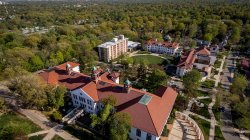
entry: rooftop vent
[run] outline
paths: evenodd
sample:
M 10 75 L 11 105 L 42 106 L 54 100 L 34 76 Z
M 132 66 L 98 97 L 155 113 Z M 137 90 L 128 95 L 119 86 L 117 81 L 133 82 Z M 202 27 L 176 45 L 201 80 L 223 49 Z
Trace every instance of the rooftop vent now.
M 150 101 L 152 98 L 152 96 L 146 94 L 145 93 L 141 99 L 140 99 L 139 103 L 145 105 L 147 105 Z

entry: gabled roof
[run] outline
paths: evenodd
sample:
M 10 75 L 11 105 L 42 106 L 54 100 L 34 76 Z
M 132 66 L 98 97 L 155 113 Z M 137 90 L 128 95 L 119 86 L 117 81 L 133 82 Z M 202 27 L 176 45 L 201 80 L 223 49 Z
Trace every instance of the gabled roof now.
M 147 41 L 147 45 L 156 45 L 163 46 L 169 48 L 174 48 L 174 49 L 178 47 L 179 47 L 179 43 L 173 42 L 174 43 L 165 41 L 163 42 L 159 42 L 155 39 L 150 39 L 152 40 Z
M 182 55 L 178 64 L 177 67 L 179 67 L 192 68 L 192 64 L 194 63 L 195 59 L 195 50 L 191 50 L 190 52 L 187 52 Z
M 210 55 L 210 51 L 205 47 L 201 47 L 196 50 L 196 54 L 203 55 Z
M 152 94 L 141 90 L 136 89 L 131 87 L 128 91 L 123 89 L 124 85 L 117 84 L 108 78 L 109 73 L 107 72 L 101 74 L 98 81 L 92 81 L 90 77 L 86 75 L 77 72 L 73 72 L 69 75 L 65 70 L 59 68 L 61 67 L 57 67 L 51 71 L 45 71 L 39 74 L 48 84 L 61 84 L 65 86 L 70 90 L 73 90 L 81 88 L 84 92 L 90 96 L 93 100 L 97 102 L 112 95 L 116 98 L 117 101 L 116 108 L 118 112 L 123 112 L 127 113 L 131 116 L 132 122 L 132 126 L 157 136 L 160 136 L 163 130 L 165 124 L 171 112 L 177 96 L 177 92 L 171 88 L 162 86 L 156 92 L 156 94 Z M 141 99 L 147 95 L 151 100 L 145 100 L 146 104 L 139 103 Z

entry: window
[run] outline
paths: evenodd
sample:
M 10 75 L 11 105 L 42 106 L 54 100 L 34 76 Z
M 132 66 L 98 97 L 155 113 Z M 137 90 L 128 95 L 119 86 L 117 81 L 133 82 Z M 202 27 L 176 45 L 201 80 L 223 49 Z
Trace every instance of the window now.
M 86 102 L 85 99 L 86 98 L 83 98 L 84 104 Z
M 90 100 L 87 100 L 87 104 L 92 105 Z
M 139 129 L 136 130 L 136 135 L 139 137 L 141 137 L 141 130 Z
M 147 135 L 146 140 L 151 140 L 152 137 L 151 134 L 147 133 Z

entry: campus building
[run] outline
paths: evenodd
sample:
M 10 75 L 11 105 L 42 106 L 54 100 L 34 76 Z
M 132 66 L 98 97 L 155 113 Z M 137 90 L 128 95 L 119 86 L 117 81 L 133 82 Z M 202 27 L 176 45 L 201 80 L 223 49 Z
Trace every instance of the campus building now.
M 58 85 L 56 84 L 64 85 L 69 90 L 72 100 L 74 107 L 81 107 L 87 112 L 97 114 L 103 107 L 101 100 L 109 97 L 110 96 L 114 96 L 117 101 L 115 108 L 116 112 L 123 112 L 127 113 L 131 116 L 131 120 L 132 126 L 129 136 L 132 140 L 159 140 L 160 137 L 172 110 L 174 104 L 177 96 L 177 92 L 173 88 L 161 86 L 154 94 L 137 89 L 133 88 L 129 80 L 125 80 L 123 85 L 119 84 L 119 73 L 109 71 L 109 70 L 104 71 L 100 68 L 93 67 L 91 76 L 86 75 L 79 72 L 79 64 L 71 62 L 68 62 L 61 65 L 57 66 L 52 69 L 42 71 L 38 74 L 49 84 L 51 84 Z
M 177 66 L 176 75 L 177 75 L 181 77 L 185 75 L 185 73 L 186 73 L 194 68 L 198 70 L 202 73 L 202 81 L 204 81 L 208 76 L 209 78 L 211 73 L 212 67 L 216 59 L 216 57 L 211 55 L 210 51 L 205 47 L 201 47 L 197 49 L 192 49 L 191 51 L 184 53 L 181 57 L 179 62 Z
M 178 54 L 176 53 L 179 48 L 179 43 L 171 42 L 158 42 L 157 39 L 152 39 L 148 41 L 147 42 L 145 46 L 146 49 L 151 52 L 155 53 L 166 54 L 173 55 L 177 55 L 177 56 L 181 54 L 181 52 L 178 52 Z
M 113 59 L 114 59 L 127 52 L 128 50 L 128 38 L 125 38 L 124 35 L 120 35 L 118 36 L 117 36 L 110 41 L 108 42 L 106 42 L 97 46 L 98 48 L 99 59 L 105 62 L 109 62 Z

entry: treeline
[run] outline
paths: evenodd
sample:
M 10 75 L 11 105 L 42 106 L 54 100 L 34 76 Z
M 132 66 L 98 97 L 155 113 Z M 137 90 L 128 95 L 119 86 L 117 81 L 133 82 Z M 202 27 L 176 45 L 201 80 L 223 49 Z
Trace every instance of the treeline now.
M 183 45 L 188 46 L 195 46 L 194 39 L 203 39 L 215 43 L 219 43 L 230 33 L 232 34 L 229 40 L 229 45 L 234 44 L 239 44 L 246 48 L 250 42 L 250 9 L 248 3 L 234 3 L 236 4 L 224 3 L 219 4 L 213 3 L 205 3 L 196 5 L 190 2 L 186 3 L 142 3 L 133 4 L 127 3 L 91 3 L 51 2 L 36 2 L 18 3 L 19 2 L 6 5 L 6 10 L 2 5 L 0 8 L 0 17 L 3 18 L 0 22 L 0 65 L 1 77 L 5 78 L 6 73 L 9 76 L 14 75 L 16 70 L 34 71 L 56 65 L 66 61 L 78 61 L 85 70 L 88 66 L 93 65 L 98 58 L 96 48 L 98 44 L 111 39 L 116 35 L 123 34 L 131 40 L 142 42 L 142 45 L 147 39 L 156 38 L 163 40 L 164 35 L 169 34 L 173 37 L 174 41 L 182 42 L 184 37 L 189 43 Z M 22 28 L 33 28 L 38 26 L 48 28 L 50 31 L 44 34 L 35 33 L 22 35 Z M 7 8 L 8 14 L 6 12 Z

